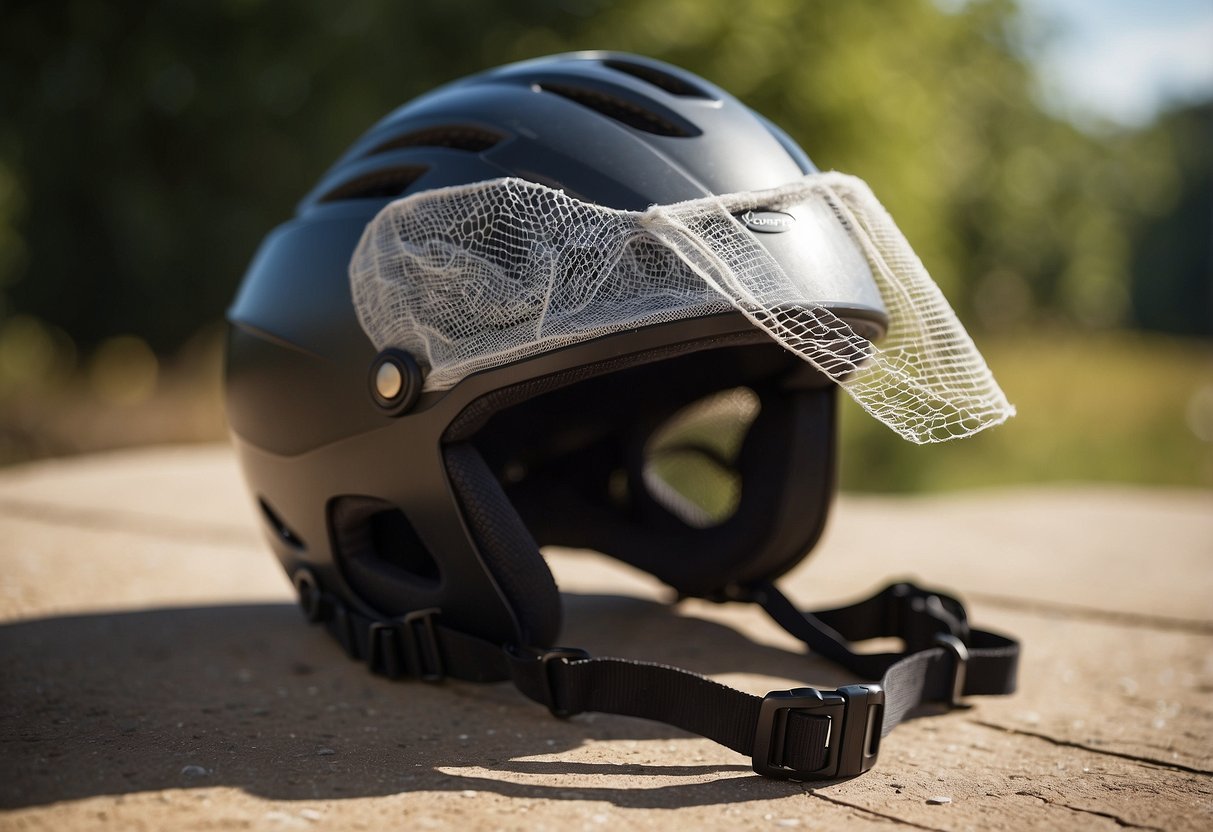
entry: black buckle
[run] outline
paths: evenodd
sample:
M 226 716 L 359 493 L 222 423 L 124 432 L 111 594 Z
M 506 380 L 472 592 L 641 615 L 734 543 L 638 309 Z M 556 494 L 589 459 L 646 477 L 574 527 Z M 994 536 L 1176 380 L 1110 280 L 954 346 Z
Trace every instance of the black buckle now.
M 446 674 L 432 618 L 442 611 L 438 608 L 427 608 L 410 612 L 403 617 L 386 621 L 376 621 L 371 624 L 369 632 L 368 663 L 372 671 L 382 674 L 394 679 L 409 676 L 429 682 L 440 682 Z
M 753 768 L 759 774 L 776 779 L 823 780 L 853 777 L 869 770 L 876 761 L 881 733 L 885 696 L 879 685 L 847 685 L 833 691 L 804 688 L 768 693 L 762 702 L 753 745 Z M 815 770 L 800 770 L 784 764 L 787 757 L 785 745 L 788 717 L 792 711 L 805 711 L 829 720 L 824 763 Z
M 886 591 L 888 600 L 886 633 L 900 637 L 905 643 L 907 652 L 916 652 L 933 646 L 935 637 L 940 634 L 948 634 L 965 642 L 969 637 L 969 628 L 964 607 L 958 600 L 942 593 L 920 587 L 912 583 L 905 582 L 891 585 Z
M 953 709 L 968 707 L 962 700 L 966 678 L 969 655 L 967 647 L 960 639 L 955 636 L 941 633 L 935 636 L 935 645 L 944 649 L 952 659 L 952 676 L 947 703 Z

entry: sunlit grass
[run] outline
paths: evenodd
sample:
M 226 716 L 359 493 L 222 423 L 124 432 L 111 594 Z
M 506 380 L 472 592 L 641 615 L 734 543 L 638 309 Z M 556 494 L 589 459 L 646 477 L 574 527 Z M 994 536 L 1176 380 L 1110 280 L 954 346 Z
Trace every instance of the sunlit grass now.
M 1213 343 L 1137 333 L 1034 332 L 1012 338 L 978 338 L 979 345 L 1020 415 L 968 440 L 920 447 L 904 442 L 841 395 L 841 483 L 845 490 L 911 492 L 1050 482 L 1112 482 L 1213 488 Z M 52 350 L 54 343 L 24 324 L 7 334 L 0 387 L 0 464 L 142 444 L 225 439 L 220 389 L 220 337 L 214 328 L 199 335 L 178 355 L 157 358 L 158 373 L 149 372 L 149 355 L 122 342 L 79 361 Z M 700 504 L 714 506 L 735 496 L 697 493 Z M 727 433 L 714 429 L 707 432 L 715 443 Z M 710 481 L 697 471 L 696 488 Z
M 1017 418 L 970 439 L 920 448 L 901 441 L 845 399 L 842 416 L 842 485 L 851 490 L 904 491 L 938 490 L 1038 482 L 1094 481 L 1213 487 L 1213 346 L 1206 342 L 1127 332 L 1107 333 L 1032 333 L 1009 339 L 979 339 L 979 344 L 1008 396 L 1018 409 Z

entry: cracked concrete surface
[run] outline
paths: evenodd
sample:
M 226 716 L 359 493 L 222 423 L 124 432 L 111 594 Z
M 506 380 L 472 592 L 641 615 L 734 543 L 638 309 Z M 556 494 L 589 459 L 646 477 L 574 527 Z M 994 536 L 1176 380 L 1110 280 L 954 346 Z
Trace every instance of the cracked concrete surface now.
M 477 829 L 734 828 L 961 829 L 1207 829 L 1213 826 L 1213 500 L 1208 492 L 1072 487 L 910 498 L 843 497 L 821 548 L 781 584 L 806 608 L 854 597 L 908 574 L 966 597 L 977 625 L 1013 633 L 1025 643 L 1020 690 L 1014 697 L 973 699 L 974 708 L 906 722 L 884 741 L 876 769 L 854 781 L 801 784 L 767 781 L 752 774 L 748 759 L 708 741 L 653 723 L 597 713 L 559 722 L 505 685 L 394 683 L 372 676 L 299 618 L 286 581 L 265 545 L 231 455 L 222 446 L 147 450 L 50 462 L 0 472 L 0 829 L 372 829 L 401 827 Z M 807 684 L 831 687 L 854 680 L 810 656 L 753 608 L 691 601 L 670 607 L 668 592 L 642 575 L 588 552 L 552 552 L 547 554 L 564 594 L 566 624 L 562 642 L 609 654 L 681 665 L 753 693 Z

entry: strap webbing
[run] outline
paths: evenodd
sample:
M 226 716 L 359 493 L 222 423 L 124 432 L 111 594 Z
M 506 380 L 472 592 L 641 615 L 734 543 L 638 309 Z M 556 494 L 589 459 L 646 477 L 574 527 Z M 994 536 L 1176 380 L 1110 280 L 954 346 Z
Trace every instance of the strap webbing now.
M 753 696 L 677 667 L 613 658 L 595 658 L 572 648 L 541 650 L 507 648 L 444 626 L 439 610 L 423 610 L 392 621 L 380 621 L 350 610 L 334 597 L 325 594 L 304 603 L 350 653 L 384 675 L 437 680 L 447 676 L 470 681 L 512 680 L 521 692 L 561 716 L 593 711 L 653 719 L 705 737 L 754 758 L 756 771 L 772 776 L 805 779 L 851 776 L 866 770 L 874 760 L 879 740 L 923 702 L 953 702 L 957 694 L 1006 694 L 1014 691 L 1019 648 L 1014 639 L 969 627 L 963 606 L 953 598 L 902 582 L 854 605 L 814 612 L 801 612 L 771 583 L 750 586 L 746 599 L 760 604 L 773 620 L 820 655 L 867 679 L 880 679 L 880 686 L 849 686 L 832 692 L 804 689 Z M 904 653 L 855 653 L 851 643 L 877 637 L 899 637 L 906 645 Z
M 805 642 L 810 649 L 864 678 L 879 679 L 886 696 L 882 735 L 886 735 L 915 707 L 928 701 L 950 702 L 957 670 L 955 654 L 944 646 L 935 646 L 935 636 L 952 636 L 968 647 L 961 695 L 1006 695 L 1015 691 L 1019 649 L 1017 641 L 992 632 L 969 628 L 963 606 L 954 598 L 907 583 L 894 584 L 872 597 L 851 606 L 813 613 L 800 611 L 770 582 L 754 587 L 754 600 L 787 632 Z M 899 637 L 907 644 L 904 653 L 861 654 L 851 650 L 851 643 L 879 637 Z

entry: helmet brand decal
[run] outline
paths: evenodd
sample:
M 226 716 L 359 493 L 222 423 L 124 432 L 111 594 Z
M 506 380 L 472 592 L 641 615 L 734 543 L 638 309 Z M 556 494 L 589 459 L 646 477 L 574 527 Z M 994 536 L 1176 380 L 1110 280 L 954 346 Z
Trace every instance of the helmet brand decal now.
M 790 214 L 780 211 L 748 210 L 737 218 L 752 231 L 762 233 L 779 233 L 789 230 L 797 220 Z

